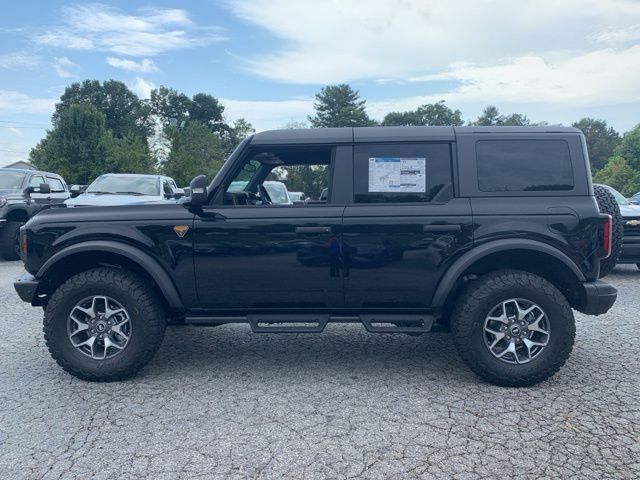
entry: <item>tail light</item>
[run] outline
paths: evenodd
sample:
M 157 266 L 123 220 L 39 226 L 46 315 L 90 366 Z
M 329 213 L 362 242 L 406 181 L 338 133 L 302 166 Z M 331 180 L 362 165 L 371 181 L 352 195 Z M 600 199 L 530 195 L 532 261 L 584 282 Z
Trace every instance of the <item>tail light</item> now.
M 604 258 L 608 258 L 612 252 L 612 239 L 613 221 L 612 216 L 607 214 L 605 220 L 603 224 L 602 233 L 602 238 L 601 243 L 604 254 Z
M 20 250 L 23 255 L 27 255 L 27 240 L 26 229 L 23 227 L 21 227 L 19 237 Z

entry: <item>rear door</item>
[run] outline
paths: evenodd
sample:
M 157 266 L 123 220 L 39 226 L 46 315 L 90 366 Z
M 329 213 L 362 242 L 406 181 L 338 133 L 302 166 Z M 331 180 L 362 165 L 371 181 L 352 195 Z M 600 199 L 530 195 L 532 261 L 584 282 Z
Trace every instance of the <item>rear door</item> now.
M 51 199 L 50 203 L 58 205 L 63 203 L 67 199 L 70 197 L 69 193 L 66 186 L 59 177 L 47 176 L 47 182 L 50 186 L 51 192 L 49 196 Z
M 394 143 L 364 143 L 355 145 L 353 161 L 353 196 L 345 211 L 343 222 L 343 251 L 345 267 L 345 307 L 364 309 L 428 308 L 438 283 L 454 258 L 463 251 L 471 247 L 473 226 L 469 199 L 454 197 L 453 144 L 449 142 L 398 142 Z

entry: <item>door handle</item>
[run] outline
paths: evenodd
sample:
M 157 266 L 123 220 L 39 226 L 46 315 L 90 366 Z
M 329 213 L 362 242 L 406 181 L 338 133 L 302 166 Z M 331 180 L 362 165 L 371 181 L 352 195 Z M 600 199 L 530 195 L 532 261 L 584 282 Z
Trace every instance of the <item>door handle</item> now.
M 449 225 L 444 225 L 435 224 L 431 225 L 423 225 L 423 232 L 427 233 L 428 232 L 461 232 L 462 228 L 461 225 L 457 225 L 453 224 Z
M 331 233 L 333 227 L 329 226 L 310 226 L 306 227 L 295 227 L 295 233 L 310 234 Z

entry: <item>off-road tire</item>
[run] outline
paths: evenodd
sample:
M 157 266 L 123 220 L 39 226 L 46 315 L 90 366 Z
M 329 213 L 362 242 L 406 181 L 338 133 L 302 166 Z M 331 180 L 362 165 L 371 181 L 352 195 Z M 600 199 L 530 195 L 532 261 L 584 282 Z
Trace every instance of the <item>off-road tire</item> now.
M 122 380 L 134 375 L 150 361 L 162 343 L 166 327 L 166 315 L 159 296 L 139 276 L 129 271 L 107 267 L 97 268 L 79 273 L 62 284 L 52 295 L 46 307 L 43 328 L 46 344 L 54 360 L 67 372 L 83 380 L 102 382 Z M 118 301 L 130 313 L 132 330 L 129 341 L 123 351 L 111 358 L 96 360 L 85 355 L 72 345 L 67 332 L 67 320 L 71 311 L 78 302 L 93 295 L 106 295 Z
M 608 258 L 600 260 L 600 278 L 607 276 L 614 268 L 618 260 L 622 245 L 623 237 L 623 219 L 621 215 L 619 207 L 613 195 L 607 189 L 600 185 L 594 185 L 594 192 L 599 208 L 600 212 L 611 215 L 613 220 L 612 239 L 612 247 L 611 254 Z
M 9 221 L 2 227 L 0 227 L 0 256 L 6 260 L 17 260 L 20 258 L 19 254 L 18 239 L 20 227 L 24 225 L 24 222 Z
M 522 387 L 534 385 L 551 377 L 559 370 L 569 357 L 573 346 L 575 335 L 575 321 L 571 307 L 561 292 L 545 279 L 527 272 L 516 270 L 500 270 L 482 276 L 468 286 L 458 299 L 451 316 L 451 331 L 454 343 L 463 360 L 478 376 L 495 385 L 511 387 Z M 550 322 L 550 334 L 549 343 L 539 355 L 526 364 L 508 364 L 493 356 L 484 342 L 484 320 L 494 306 L 510 298 L 520 298 L 532 301 L 541 307 Z

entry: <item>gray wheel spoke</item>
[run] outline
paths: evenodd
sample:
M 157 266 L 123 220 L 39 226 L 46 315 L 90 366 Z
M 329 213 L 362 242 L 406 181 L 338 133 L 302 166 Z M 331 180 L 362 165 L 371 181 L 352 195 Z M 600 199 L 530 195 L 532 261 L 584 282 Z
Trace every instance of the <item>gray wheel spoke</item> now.
M 131 319 L 126 309 L 117 301 L 112 298 L 102 295 L 98 295 L 82 299 L 71 311 L 67 321 L 67 332 L 70 343 L 83 354 L 95 360 L 103 360 L 115 356 L 127 347 L 131 336 Z
M 537 357 L 548 344 L 550 339 L 550 325 L 549 320 L 544 311 L 532 301 L 520 298 L 510 298 L 499 303 L 491 309 L 485 319 L 483 333 L 485 345 L 494 357 L 504 362 L 512 364 L 520 364 L 527 363 Z

